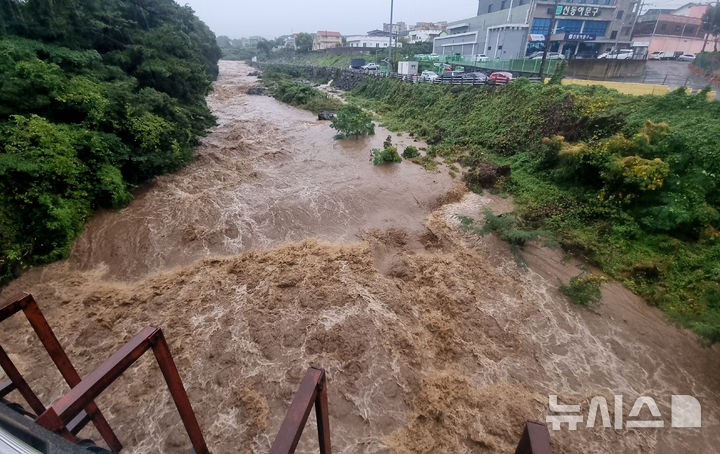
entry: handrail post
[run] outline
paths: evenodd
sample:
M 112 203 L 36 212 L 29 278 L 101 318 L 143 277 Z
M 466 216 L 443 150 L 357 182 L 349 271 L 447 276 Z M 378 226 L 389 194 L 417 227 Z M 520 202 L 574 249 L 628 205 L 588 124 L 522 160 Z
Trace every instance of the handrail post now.
M 327 386 L 326 375 L 323 370 L 322 378 L 318 386 L 319 389 L 316 398 L 315 405 L 320 454 L 331 454 L 330 430 L 327 391 Z
M 317 419 L 320 450 L 321 454 L 331 454 L 329 419 L 327 404 L 325 369 L 310 367 L 304 376 L 293 399 L 270 450 L 270 454 L 294 454 L 313 405 L 315 407 Z
M 152 349 L 171 394 L 184 426 L 188 434 L 196 454 L 209 454 L 209 452 L 196 417 L 193 410 L 177 368 L 173 360 L 167 344 L 163 335 L 162 330 L 158 331 L 151 341 Z
M 515 454 L 551 454 L 551 445 L 549 432 L 546 425 L 542 423 L 531 421 L 527 421 L 521 438 L 516 449 Z

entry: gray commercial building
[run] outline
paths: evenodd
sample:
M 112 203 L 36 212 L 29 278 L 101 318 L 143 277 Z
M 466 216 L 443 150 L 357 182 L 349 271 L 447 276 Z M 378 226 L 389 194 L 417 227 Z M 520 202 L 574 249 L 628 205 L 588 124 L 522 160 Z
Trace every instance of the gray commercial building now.
M 474 17 L 449 23 L 444 34 L 435 39 L 433 52 L 437 54 L 471 56 L 484 54 L 491 58 L 521 58 L 535 51 L 542 50 L 554 15 L 556 19 L 555 27 L 550 34 L 550 50 L 563 53 L 568 57 L 581 57 L 590 58 L 609 49 L 629 48 L 632 44 L 631 33 L 640 0 L 578 0 L 562 1 L 556 6 L 554 1 L 538 0 L 478 0 L 478 14 Z

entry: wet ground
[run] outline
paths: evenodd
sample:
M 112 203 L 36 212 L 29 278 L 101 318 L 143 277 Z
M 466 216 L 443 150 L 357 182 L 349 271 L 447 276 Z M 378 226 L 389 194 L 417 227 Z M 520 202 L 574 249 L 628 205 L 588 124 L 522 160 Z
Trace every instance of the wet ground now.
M 701 348 L 695 335 L 668 324 L 659 312 L 617 284 L 605 285 L 602 305 L 588 309 L 573 306 L 557 291 L 558 283 L 578 273 L 582 265 L 546 248 L 531 245 L 525 252 L 530 270 L 518 268 L 506 245 L 492 236 L 478 237 L 459 231 L 457 214 L 480 218 L 484 207 L 500 212 L 512 209 L 511 200 L 468 193 L 444 172 L 429 172 L 410 162 L 376 168 L 369 162 L 370 148 L 381 146 L 387 132 L 379 128 L 376 136 L 358 141 L 335 141 L 327 122 L 264 96 L 245 96 L 245 90 L 257 81 L 242 62 L 221 62 L 221 75 L 208 101 L 220 123 L 199 148 L 197 161 L 180 172 L 156 179 L 123 211 L 101 213 L 90 222 L 67 261 L 31 270 L 2 290 L 2 299 L 17 291 L 32 291 L 81 374 L 88 372 L 146 324 L 158 324 L 164 330 L 212 452 L 267 452 L 304 370 L 311 364 L 326 367 L 329 379 L 330 421 L 335 453 L 498 453 L 513 452 L 525 420 L 546 420 L 549 394 L 559 394 L 561 403 L 580 403 L 585 417 L 591 397 L 605 396 L 613 415 L 613 395 L 622 395 L 626 418 L 637 395 L 651 396 L 658 402 L 663 429 L 578 428 L 551 432 L 554 452 L 712 453 L 720 442 L 720 348 Z M 158 371 L 146 357 L 97 401 L 130 453 L 187 452 L 189 445 Z M 25 321 L 4 323 L 0 341 L 47 404 L 65 391 Z M 703 404 L 702 429 L 670 428 L 670 395 L 691 394 Z M 298 452 L 315 452 L 312 415 Z M 400 144 L 415 143 L 407 136 L 393 139 Z M 646 407 L 638 418 L 650 417 Z

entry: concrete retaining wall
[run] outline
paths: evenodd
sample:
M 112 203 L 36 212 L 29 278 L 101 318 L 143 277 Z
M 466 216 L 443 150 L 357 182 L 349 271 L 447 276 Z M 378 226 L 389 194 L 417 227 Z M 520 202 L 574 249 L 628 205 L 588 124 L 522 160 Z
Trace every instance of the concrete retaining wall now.
M 565 73 L 567 77 L 596 80 L 604 80 L 622 77 L 642 77 L 645 73 L 645 66 L 646 62 L 643 60 L 569 60 L 567 69 Z

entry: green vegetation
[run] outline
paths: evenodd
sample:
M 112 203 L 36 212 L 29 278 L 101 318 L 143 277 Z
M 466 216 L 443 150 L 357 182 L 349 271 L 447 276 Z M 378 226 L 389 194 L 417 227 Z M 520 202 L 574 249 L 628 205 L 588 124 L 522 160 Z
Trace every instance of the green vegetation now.
M 279 81 L 274 84 L 269 85 L 270 90 L 274 97 L 281 101 L 297 107 L 317 113 L 321 111 L 335 111 L 339 109 L 342 104 L 339 100 L 332 98 L 325 93 L 305 83 L 294 81 Z
M 313 46 L 313 37 L 308 33 L 301 32 L 297 36 L 295 41 L 297 52 L 302 53 L 307 53 L 311 51 Z
M 606 280 L 603 276 L 596 275 L 583 272 L 571 278 L 568 285 L 561 285 L 558 290 L 569 298 L 572 303 L 578 305 L 587 306 L 593 303 L 599 303 L 602 297 L 600 288 L 602 283 Z
M 373 164 L 377 166 L 387 163 L 399 163 L 403 160 L 398 153 L 397 148 L 394 146 L 390 145 L 381 150 L 379 149 L 372 149 L 373 157 Z
M 692 64 L 704 71 L 707 76 L 714 77 L 715 79 L 720 78 L 720 53 L 716 52 L 705 52 L 698 55 Z
M 362 136 L 374 134 L 374 124 L 372 121 L 372 117 L 361 108 L 355 105 L 347 104 L 341 107 L 336 116 L 331 123 L 331 127 L 339 131 L 336 137 L 340 139 L 349 137 L 356 138 Z
M 29 265 L 49 262 L 66 256 L 74 238 L 80 233 L 87 218 L 99 207 L 118 208 L 132 199 L 129 189 L 151 177 L 177 169 L 191 161 L 197 137 L 215 122 L 203 99 L 211 89 L 210 81 L 217 76 L 219 51 L 213 33 L 186 7 L 181 7 L 170 0 L 127 2 L 116 0 L 64 1 L 32 0 L 24 1 L 0 0 L 0 167 L 0 283 L 8 280 Z
M 310 81 L 304 80 L 295 80 L 300 77 L 300 73 L 297 68 L 278 66 L 268 66 L 262 73 L 262 80 L 275 98 L 281 101 L 294 106 L 317 113 L 324 111 L 336 111 L 342 106 L 342 102 L 332 97 L 320 90 L 310 85 Z
M 484 212 L 485 221 L 481 228 L 477 226 L 474 219 L 464 216 L 458 216 L 461 222 L 460 226 L 461 230 L 471 232 L 481 236 L 491 233 L 495 233 L 503 240 L 508 243 L 518 266 L 526 268 L 527 264 L 521 251 L 524 245 L 529 241 L 537 240 L 548 235 L 545 231 L 538 229 L 527 228 L 521 225 L 520 221 L 513 213 L 508 213 L 497 215 L 487 208 Z
M 336 55 L 320 53 L 305 53 L 297 52 L 295 53 L 286 53 L 270 56 L 269 60 L 273 63 L 325 67 L 348 68 L 350 64 L 351 59 L 356 58 L 363 58 L 369 62 L 376 62 L 376 56 L 359 53 L 350 55 Z M 387 53 L 382 54 L 378 54 L 377 62 Z
M 412 146 L 407 146 L 403 152 L 402 155 L 403 158 L 414 158 L 420 156 L 420 154 L 417 148 L 416 147 L 411 145 Z
M 669 317 L 713 341 L 720 340 L 720 134 L 720 102 L 707 102 L 705 90 L 693 96 L 680 89 L 665 96 L 629 96 L 598 86 L 572 86 L 532 84 L 524 78 L 501 88 L 486 88 L 403 83 L 399 81 L 369 79 L 353 91 L 351 98 L 379 113 L 388 127 L 417 134 L 433 145 L 427 157 L 438 156 L 470 167 L 487 160 L 511 166 L 511 176 L 501 189 L 514 194 L 517 207 L 516 219 L 522 220 L 523 229 L 550 230 L 565 249 L 590 261 L 665 312 Z

